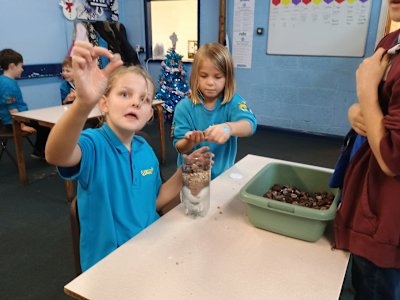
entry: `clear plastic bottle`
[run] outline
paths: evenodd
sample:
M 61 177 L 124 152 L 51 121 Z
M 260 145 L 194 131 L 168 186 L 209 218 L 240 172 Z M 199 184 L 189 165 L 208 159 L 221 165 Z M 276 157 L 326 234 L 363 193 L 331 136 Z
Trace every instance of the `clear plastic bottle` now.
M 188 156 L 184 156 L 184 162 L 182 166 L 183 179 L 182 194 L 181 192 L 182 201 L 186 214 L 194 218 L 198 216 L 204 217 L 208 212 L 210 204 L 210 192 L 211 170 L 211 159 L 209 153 L 205 153 L 194 158 L 189 158 Z

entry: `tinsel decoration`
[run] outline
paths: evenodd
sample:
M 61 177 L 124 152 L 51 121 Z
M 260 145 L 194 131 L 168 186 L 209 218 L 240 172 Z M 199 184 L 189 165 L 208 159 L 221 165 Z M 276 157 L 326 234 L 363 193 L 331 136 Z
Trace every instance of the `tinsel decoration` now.
M 183 56 L 179 54 L 175 51 L 175 47 L 171 47 L 167 52 L 166 58 L 161 64 L 161 73 L 159 79 L 159 88 L 156 94 L 155 98 L 164 101 L 163 105 L 164 111 L 164 117 L 166 122 L 172 123 L 175 107 L 178 102 L 183 98 L 190 94 L 189 88 L 189 84 L 187 80 L 187 73 L 182 61 Z

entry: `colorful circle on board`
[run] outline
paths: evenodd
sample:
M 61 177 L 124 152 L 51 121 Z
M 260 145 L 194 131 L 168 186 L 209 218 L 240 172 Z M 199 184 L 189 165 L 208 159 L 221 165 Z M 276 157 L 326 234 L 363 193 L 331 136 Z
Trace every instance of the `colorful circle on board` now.
M 287 5 L 291 4 L 298 5 L 302 3 L 303 3 L 306 5 L 312 3 L 317 5 L 323 3 L 329 4 L 333 2 L 340 4 L 344 2 L 346 2 L 350 4 L 356 3 L 358 1 L 362 2 L 360 3 L 365 3 L 369 1 L 369 0 L 323 0 L 271 0 L 271 3 L 276 6 L 281 5 L 279 4 Z

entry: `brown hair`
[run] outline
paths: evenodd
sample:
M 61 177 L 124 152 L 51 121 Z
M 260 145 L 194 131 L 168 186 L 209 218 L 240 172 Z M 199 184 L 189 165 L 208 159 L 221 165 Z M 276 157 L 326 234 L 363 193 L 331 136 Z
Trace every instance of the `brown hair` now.
M 69 56 L 65 58 L 62 64 L 62 67 L 68 67 L 72 68 L 72 58 Z
M 215 66 L 220 72 L 224 74 L 225 78 L 225 87 L 223 91 L 223 95 L 222 104 L 230 102 L 233 97 L 235 93 L 236 88 L 236 84 L 234 78 L 234 72 L 233 61 L 231 56 L 228 51 L 223 45 L 216 43 L 210 43 L 202 46 L 197 52 L 194 58 L 192 66 L 192 71 L 190 77 L 191 99 L 194 104 L 201 104 L 201 92 L 199 89 L 199 71 L 203 60 L 208 58 Z
M 147 83 L 147 87 L 148 89 L 147 93 L 150 98 L 152 99 L 154 98 L 155 88 L 154 84 L 150 75 L 142 67 L 138 66 L 134 65 L 136 66 L 121 66 L 114 71 L 110 76 L 104 95 L 107 97 L 114 86 L 116 81 L 123 75 L 127 74 L 128 73 L 133 73 L 138 75 L 144 78 Z
M 0 51 L 0 67 L 4 70 L 8 70 L 10 64 L 14 63 L 16 65 L 20 64 L 18 63 L 23 63 L 23 58 L 21 54 L 16 51 L 12 49 L 7 48 Z

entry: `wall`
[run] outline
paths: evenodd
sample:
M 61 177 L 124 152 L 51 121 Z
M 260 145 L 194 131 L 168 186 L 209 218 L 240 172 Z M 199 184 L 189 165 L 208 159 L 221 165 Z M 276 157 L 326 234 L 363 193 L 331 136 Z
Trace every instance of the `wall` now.
M 254 35 L 253 46 L 253 69 L 235 69 L 239 93 L 245 98 L 256 115 L 259 124 L 277 127 L 323 134 L 344 135 L 349 126 L 346 119 L 347 109 L 355 100 L 355 86 L 354 73 L 362 58 L 287 56 L 265 55 L 267 37 L 265 32 L 262 36 Z M 68 50 L 71 42 L 72 23 L 64 18 L 56 0 L 29 1 L 17 0 L 10 1 L 0 0 L 2 9 L 10 19 L 0 18 L 0 48 L 11 47 L 22 52 L 26 64 L 61 62 Z M 20 83 L 24 97 L 31 109 L 59 104 L 59 77 L 50 78 L 21 80 Z M 119 0 L 120 19 L 127 29 L 128 37 L 132 45 L 145 45 L 144 16 L 144 4 L 142 0 Z M 200 13 L 200 44 L 218 41 L 219 0 L 201 0 Z M 372 12 L 367 42 L 366 54 L 369 55 L 373 52 L 380 8 L 382 0 L 374 0 L 372 4 Z M 254 28 L 261 27 L 267 32 L 269 7 L 269 0 L 255 0 L 255 9 Z M 234 0 L 227 0 L 228 34 L 232 34 Z M 159 61 L 149 61 L 148 66 L 150 73 L 157 82 L 161 70 Z M 186 64 L 189 73 L 191 64 Z M 140 57 L 144 64 L 144 56 Z
M 333 57 L 291 56 L 266 55 L 266 46 L 268 29 L 269 1 L 256 1 L 254 28 L 263 27 L 265 32 L 263 36 L 254 35 L 253 44 L 252 69 L 236 69 L 236 78 L 239 92 L 250 104 L 257 117 L 259 124 L 282 128 L 318 133 L 336 135 L 344 135 L 349 127 L 347 120 L 347 108 L 356 101 L 354 72 L 363 58 Z M 366 55 L 369 56 L 373 52 L 380 9 L 381 1 L 374 0 L 372 4 L 370 23 L 367 41 Z M 234 0 L 228 0 L 228 32 L 232 34 Z
M 0 0 L 2 16 L 0 19 L 0 49 L 7 48 L 12 48 L 19 52 L 23 55 L 25 65 L 56 63 L 61 63 L 68 51 L 71 37 L 72 23 L 67 21 L 62 14 L 61 8 L 58 4 L 59 1 L 49 0 L 34 1 L 18 0 L 8 1 L 4 0 Z M 38 78 L 26 80 L 19 80 L 23 96 L 28 105 L 31 109 L 57 105 L 61 104 L 60 97 L 59 86 L 61 81 L 60 77 L 49 77 L 47 78 Z
M 268 126 L 322 134 L 343 136 L 348 131 L 347 108 L 356 101 L 354 72 L 363 58 L 337 57 L 291 56 L 267 55 L 266 49 L 269 8 L 270 1 L 255 0 L 255 7 L 254 28 L 264 27 L 264 34 L 260 36 L 254 34 L 252 60 L 252 69 L 235 69 L 235 75 L 239 93 L 245 98 L 256 115 L 259 124 Z M 200 45 L 209 42 L 216 42 L 218 38 L 219 1 L 211 0 L 201 0 L 200 37 Z M 144 11 L 143 4 L 130 2 L 130 10 L 124 10 L 130 14 L 135 11 L 135 18 L 125 16 L 125 22 L 129 23 L 134 20 L 131 29 L 134 43 L 144 45 L 144 34 L 132 29 L 144 25 L 144 20 L 140 12 Z M 372 4 L 370 22 L 367 39 L 366 56 L 372 54 L 375 46 L 378 23 L 381 4 L 381 0 L 374 0 Z M 227 0 L 227 33 L 232 36 L 234 0 Z M 150 61 L 147 65 L 149 70 L 156 82 L 161 71 L 159 61 Z M 190 64 L 186 64 L 187 70 L 191 71 Z

